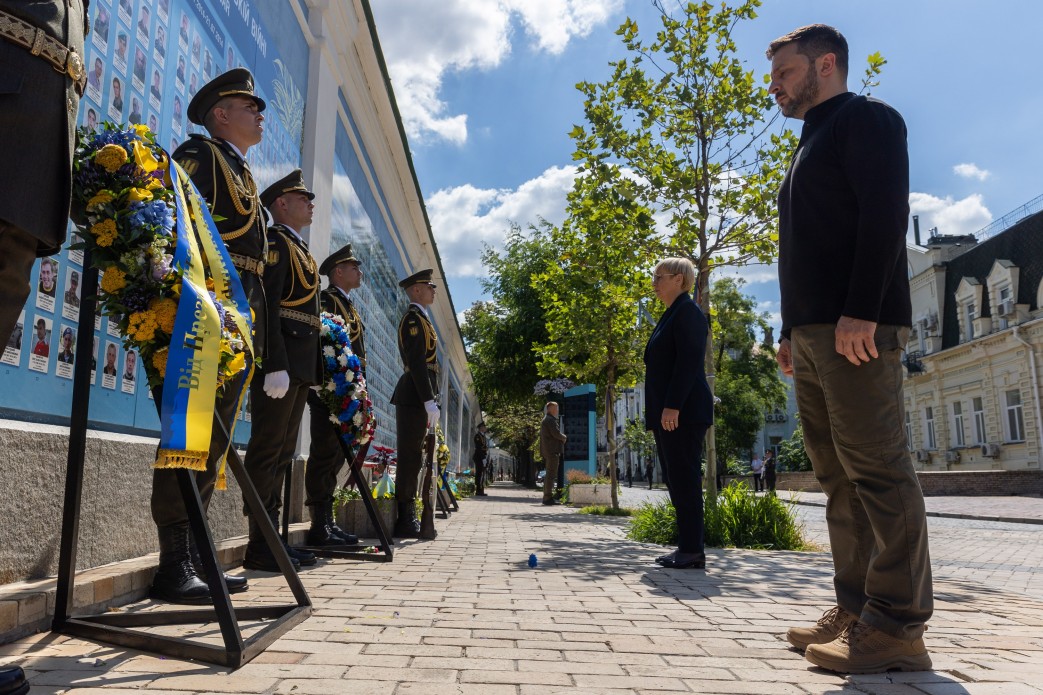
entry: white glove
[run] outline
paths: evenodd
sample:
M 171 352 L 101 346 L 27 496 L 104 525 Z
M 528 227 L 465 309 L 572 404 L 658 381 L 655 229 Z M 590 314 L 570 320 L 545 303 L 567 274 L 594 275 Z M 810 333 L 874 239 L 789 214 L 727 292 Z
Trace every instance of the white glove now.
M 440 419 L 440 411 L 439 407 L 433 399 L 424 403 L 428 418 L 428 428 L 433 429 Z
M 289 376 L 287 371 L 284 370 L 266 374 L 263 389 L 270 398 L 277 399 L 283 398 L 288 392 L 290 381 Z

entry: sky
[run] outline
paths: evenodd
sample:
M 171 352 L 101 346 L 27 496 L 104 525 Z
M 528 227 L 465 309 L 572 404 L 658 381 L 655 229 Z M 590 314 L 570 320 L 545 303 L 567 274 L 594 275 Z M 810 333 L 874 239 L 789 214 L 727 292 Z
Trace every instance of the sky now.
M 480 284 L 482 243 L 499 248 L 512 222 L 524 228 L 543 218 L 557 225 L 564 219 L 565 199 L 574 178 L 570 129 L 583 121 L 582 96 L 574 86 L 581 81 L 605 81 L 611 62 L 627 55 L 615 29 L 629 16 L 647 37 L 659 27 L 658 12 L 649 0 L 372 0 L 377 28 L 455 308 L 460 313 L 484 297 Z M 761 76 L 770 70 L 763 51 L 771 40 L 799 26 L 819 22 L 835 25 L 849 41 L 851 64 L 849 87 L 856 89 L 868 55 L 879 51 L 888 62 L 872 95 L 895 106 L 906 119 L 909 136 L 912 213 L 919 215 L 923 239 L 934 226 L 943 234 L 971 234 L 1043 193 L 1043 99 L 1041 62 L 1037 48 L 1043 20 L 1043 3 L 1033 0 L 841 0 L 764 0 L 755 20 L 741 24 L 734 35 L 742 59 Z M 738 271 L 779 334 L 779 292 L 775 267 L 755 266 Z M 677 9 L 677 0 L 664 0 L 667 9 Z M 801 122 L 789 121 L 788 125 L 799 133 Z

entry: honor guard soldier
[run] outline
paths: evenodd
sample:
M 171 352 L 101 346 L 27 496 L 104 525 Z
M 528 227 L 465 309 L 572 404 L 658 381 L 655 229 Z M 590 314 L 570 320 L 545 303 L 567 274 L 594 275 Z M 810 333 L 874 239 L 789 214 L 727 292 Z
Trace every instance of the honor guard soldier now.
M 405 290 L 411 302 L 399 325 L 398 344 L 404 371 L 395 388 L 390 402 L 396 407 L 398 461 L 396 479 L 396 498 L 398 509 L 398 518 L 394 532 L 394 537 L 415 538 L 420 537 L 420 524 L 416 516 L 416 500 L 423 463 L 425 436 L 438 423 L 440 413 L 437 399 L 439 392 L 439 372 L 437 360 L 437 338 L 426 309 L 435 299 L 437 285 L 431 281 L 433 269 L 424 269 L 402 280 L 399 284 Z
M 355 545 L 358 538 L 341 530 L 333 521 L 332 506 L 338 475 L 346 460 L 336 431 L 330 421 L 330 413 L 316 393 L 309 392 L 311 446 L 305 476 L 306 504 L 310 509 L 312 524 L 308 534 L 308 544 L 316 546 L 329 545 Z M 366 361 L 364 338 L 365 330 L 360 316 L 351 299 L 350 291 L 361 286 L 363 275 L 358 258 L 354 254 L 349 243 L 325 259 L 318 271 L 329 278 L 329 285 L 321 294 L 322 311 L 337 315 L 344 320 L 354 354 L 360 359 L 364 372 Z
M 480 422 L 474 436 L 474 444 L 473 461 L 475 469 L 475 496 L 486 496 L 484 490 L 486 470 L 486 459 L 488 455 L 488 438 L 485 422 Z
M 262 140 L 265 102 L 254 94 L 252 74 L 244 69 L 233 69 L 203 86 L 191 101 L 186 114 L 191 122 L 205 127 L 209 136 L 193 135 L 172 153 L 172 158 L 183 168 L 204 198 L 239 275 L 254 317 L 254 349 L 256 358 L 264 351 L 266 306 L 261 278 L 267 251 L 266 223 L 258 192 L 245 157 L 248 150 Z M 209 603 L 211 599 L 190 532 L 187 515 L 173 469 L 156 469 L 154 473 L 151 508 L 158 531 L 160 546 L 159 568 L 149 596 L 177 603 Z M 225 457 L 230 443 L 224 432 L 230 432 L 239 406 L 238 394 L 248 373 L 245 369 L 237 379 L 228 383 L 216 402 L 207 469 L 194 474 L 205 514 L 214 490 L 219 462 Z M 247 578 L 225 575 L 229 592 L 246 591 Z M 157 403 L 162 403 L 160 388 L 153 392 Z
M 72 159 L 79 102 L 87 80 L 82 58 L 84 38 L 88 31 L 87 0 L 56 0 L 30 3 L 0 0 L 0 62 L 9 83 L 0 102 L 0 140 L 3 144 L 4 160 L 0 173 L 0 345 L 6 345 L 30 292 L 29 279 L 36 258 L 57 253 L 66 238 L 72 186 Z M 0 693 L 29 692 L 22 668 L 16 666 L 0 667 Z
M 4 73 L 0 104 L 0 139 L 4 153 L 0 174 L 0 345 L 6 345 L 30 292 L 29 280 L 35 259 L 57 253 L 66 239 L 72 184 L 72 161 L 79 101 L 87 80 L 82 58 L 84 37 L 88 30 L 86 0 L 59 0 L 31 2 L 0 0 L 0 64 Z
M 267 352 L 251 387 L 252 409 L 252 434 L 247 449 L 245 466 L 273 524 L 278 528 L 282 483 L 294 455 L 305 404 L 311 387 L 321 383 L 319 277 L 317 265 L 298 231 L 312 223 L 314 193 L 306 189 L 299 168 L 270 186 L 261 195 L 261 201 L 271 214 L 274 223 L 268 228 L 269 251 L 263 279 L 268 303 L 267 328 Z M 278 572 L 279 567 L 255 520 L 251 516 L 244 568 Z M 296 564 L 309 565 L 317 562 L 313 553 L 288 547 L 287 551 Z

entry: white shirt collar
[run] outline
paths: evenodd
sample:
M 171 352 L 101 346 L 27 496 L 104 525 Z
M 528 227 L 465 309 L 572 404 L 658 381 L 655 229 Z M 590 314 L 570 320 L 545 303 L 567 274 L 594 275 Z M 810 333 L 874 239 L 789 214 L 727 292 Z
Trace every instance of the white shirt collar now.
M 346 291 L 338 286 L 334 285 L 332 285 L 339 293 L 343 295 L 344 298 L 350 300 L 350 292 Z
M 246 163 L 246 157 L 244 153 L 236 146 L 231 142 L 227 140 L 224 140 L 233 150 L 239 157 L 243 163 Z
M 430 316 L 426 308 L 422 305 L 416 302 L 411 302 L 410 305 L 418 307 L 425 317 L 430 320 Z

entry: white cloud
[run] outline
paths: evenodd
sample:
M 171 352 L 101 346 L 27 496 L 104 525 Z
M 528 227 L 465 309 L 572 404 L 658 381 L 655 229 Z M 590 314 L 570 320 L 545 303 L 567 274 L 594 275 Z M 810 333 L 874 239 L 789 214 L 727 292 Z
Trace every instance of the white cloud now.
M 561 53 L 573 37 L 582 37 L 623 7 L 623 0 L 507 0 L 475 2 L 471 0 L 440 0 L 436 2 L 418 2 L 414 0 L 378 0 L 373 7 L 380 40 L 407 133 L 414 141 L 433 138 L 461 144 L 467 141 L 467 114 L 451 114 L 450 107 L 439 97 L 444 75 L 452 71 L 489 70 L 498 66 L 511 51 L 512 22 L 518 19 L 539 50 L 554 54 Z
M 549 168 L 539 176 L 522 184 L 516 189 L 479 189 L 469 184 L 438 191 L 428 198 L 427 204 L 433 231 L 446 272 L 450 276 L 477 276 L 482 274 L 480 258 L 484 243 L 499 249 L 512 222 L 526 228 L 530 224 L 537 224 L 540 217 L 559 225 L 565 217 L 566 198 L 573 185 L 577 168 L 570 166 Z
M 911 213 L 919 216 L 922 243 L 931 235 L 930 230 L 936 227 L 939 234 L 948 235 L 956 235 L 973 234 L 992 221 L 993 215 L 984 204 L 982 194 L 973 194 L 957 201 L 949 196 L 941 198 L 925 193 L 912 192 L 910 196 Z M 909 238 L 912 242 L 912 225 L 910 225 Z
M 991 176 L 991 172 L 980 168 L 974 163 L 961 163 L 953 166 L 953 172 L 957 175 L 964 178 L 973 179 L 980 181 L 984 181 Z

